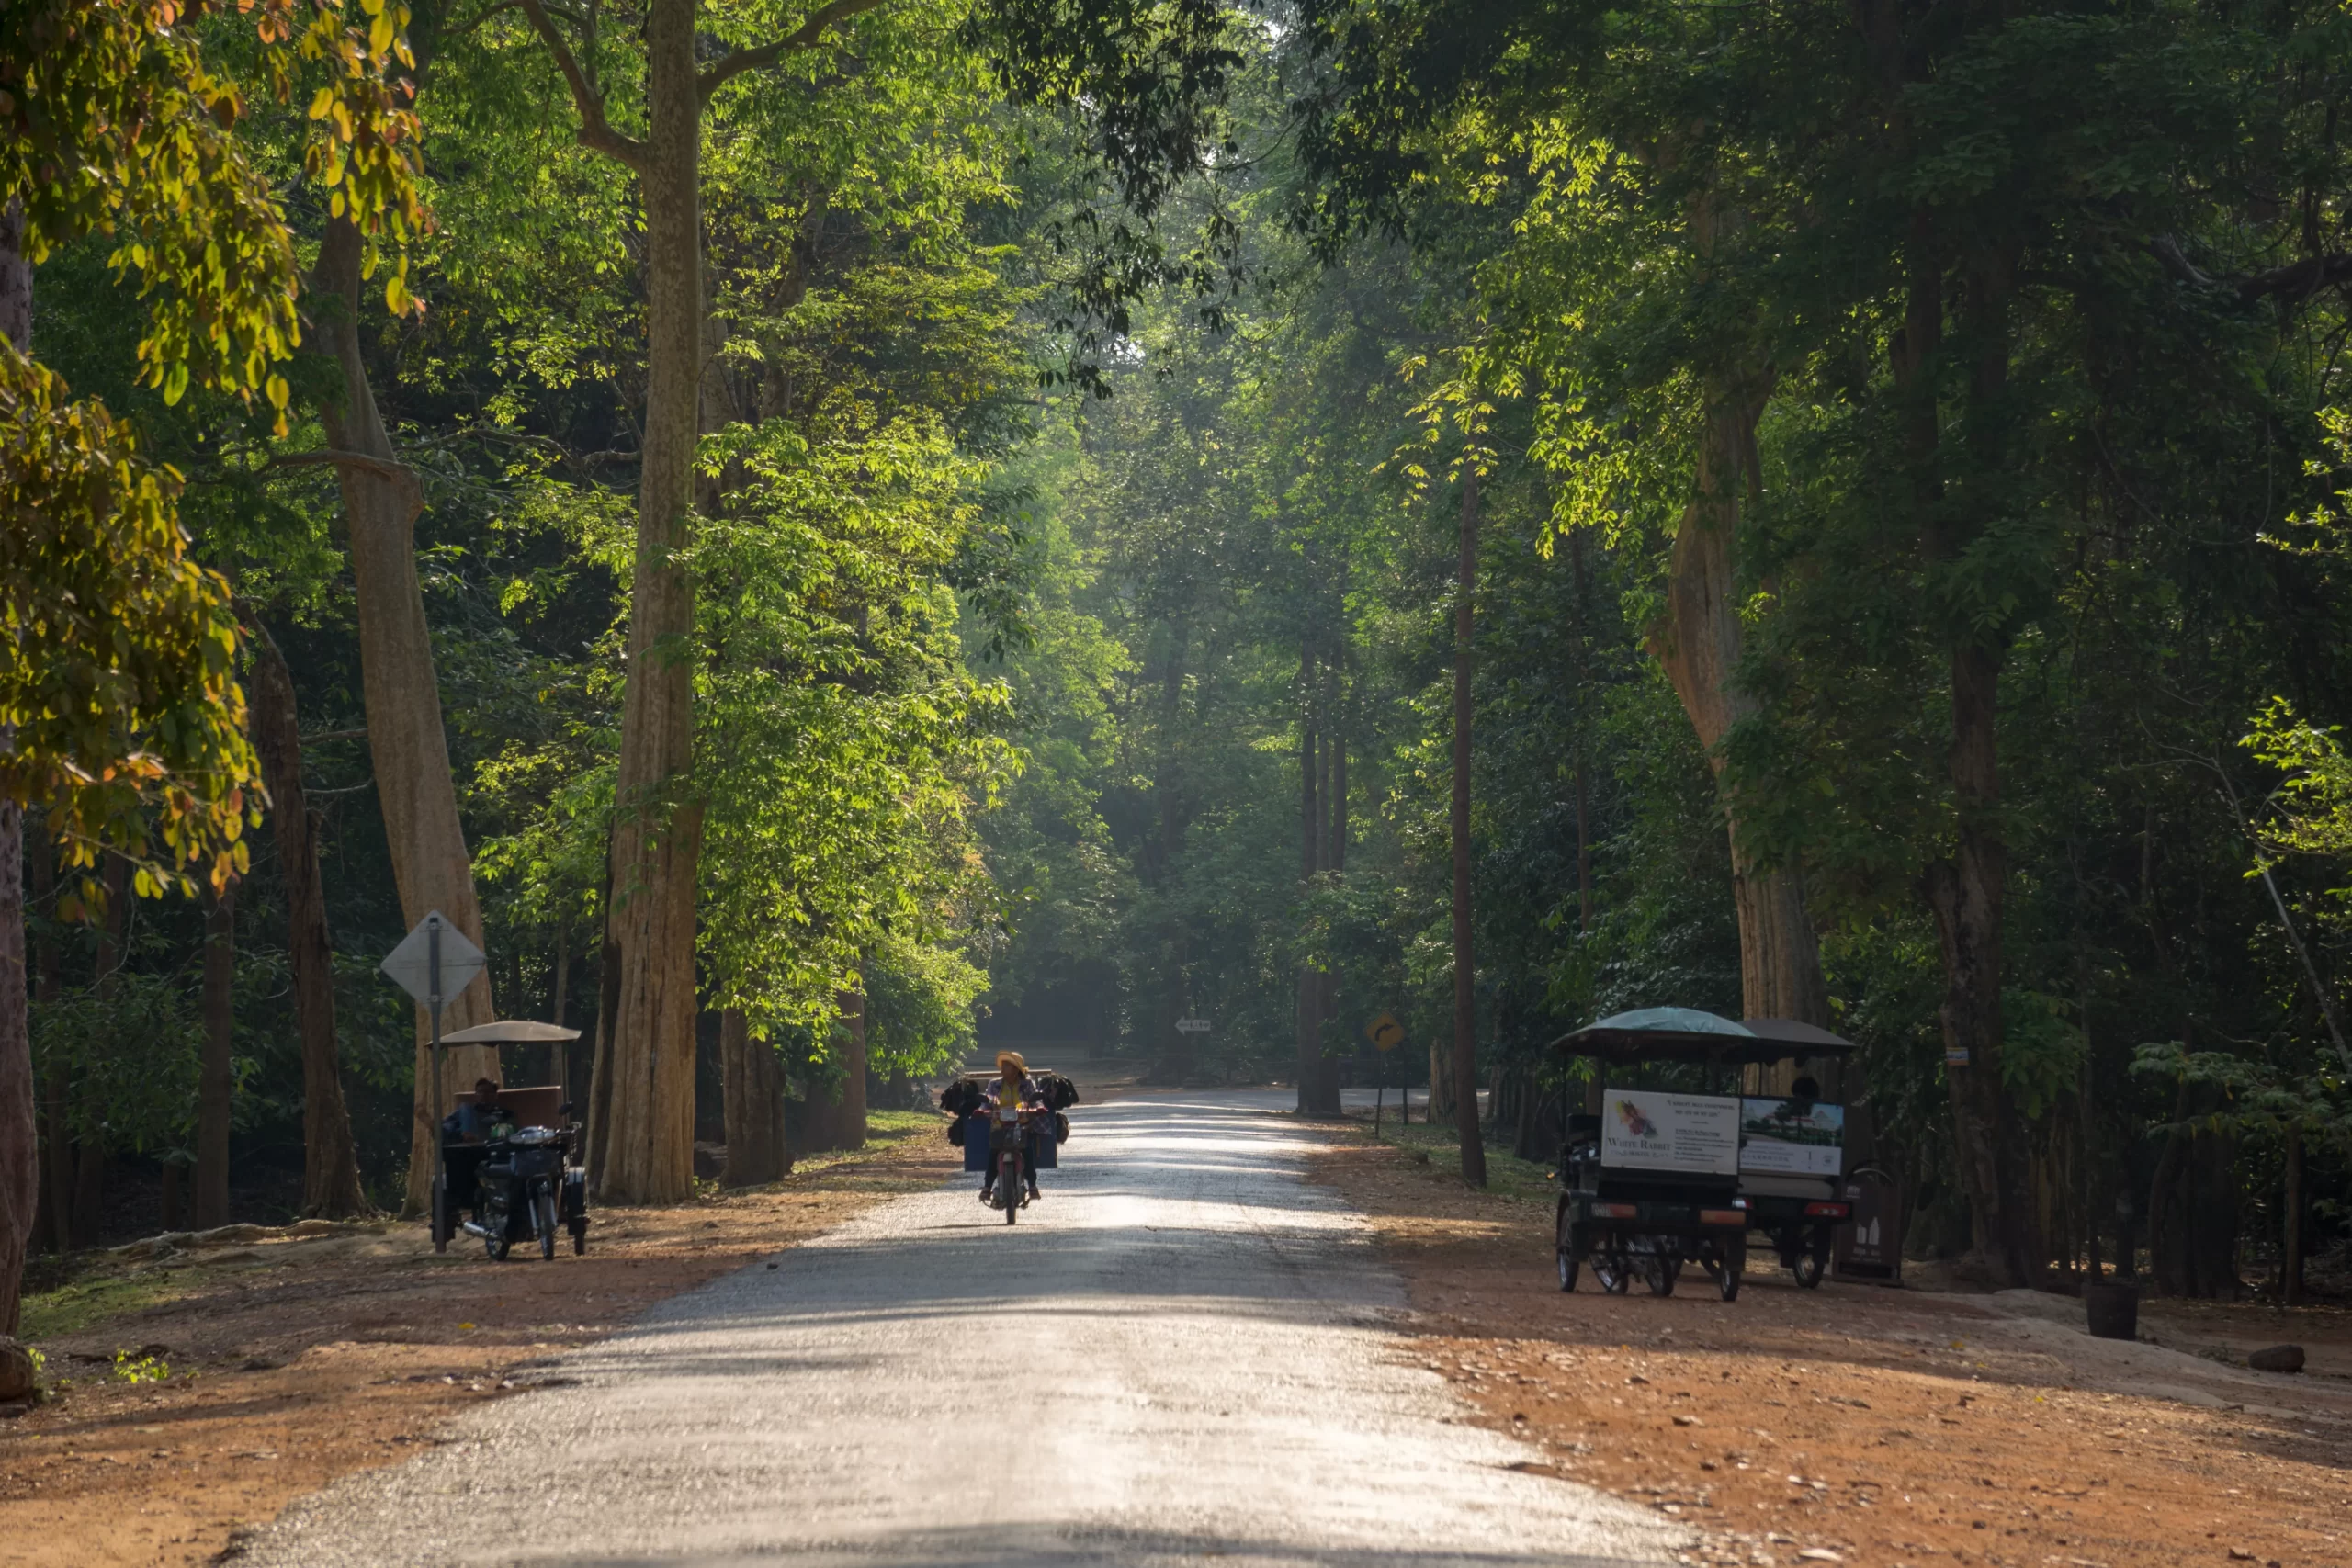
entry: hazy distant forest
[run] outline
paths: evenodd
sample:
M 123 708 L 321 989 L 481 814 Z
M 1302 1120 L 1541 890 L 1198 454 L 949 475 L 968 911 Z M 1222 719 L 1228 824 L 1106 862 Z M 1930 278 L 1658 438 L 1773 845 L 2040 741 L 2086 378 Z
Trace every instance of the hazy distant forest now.
M 1866 1048 L 1837 1091 L 1870 1104 L 1922 1256 L 1970 1257 L 2003 1282 L 2125 1261 L 2176 1294 L 2345 1284 L 2352 1194 L 2352 773 L 2335 727 L 2352 716 L 2351 14 L 2321 5 L 1402 0 L 898 0 L 814 6 L 674 0 L 37 0 L 0 18 L 6 262 L 30 295 L 0 394 L 8 515 L 2 784 L 20 806 L 26 1012 L 1 1035 L 0 1160 L 37 1158 L 19 1239 L 39 1255 L 207 1221 L 401 1208 L 419 1192 L 418 1011 L 374 966 L 429 908 L 476 931 L 491 967 L 447 1023 L 540 1018 L 584 1031 L 568 1062 L 607 1201 L 677 1199 L 697 1137 L 756 1181 L 986 1044 L 1137 1057 L 1168 1081 L 1369 1082 L 1365 1024 L 1393 1012 L 1413 1079 L 1452 1093 L 1456 654 L 1467 666 L 1475 1064 L 1495 1144 L 1546 1158 L 1565 1083 L 1545 1043 L 1605 1013 L 1666 1004 L 1824 1023 Z

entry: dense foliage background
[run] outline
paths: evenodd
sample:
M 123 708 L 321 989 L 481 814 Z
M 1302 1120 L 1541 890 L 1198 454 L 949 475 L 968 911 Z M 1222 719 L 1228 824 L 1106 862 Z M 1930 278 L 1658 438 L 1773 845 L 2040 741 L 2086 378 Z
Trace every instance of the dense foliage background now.
M 1999 1113 L 2041 1259 L 2070 1271 L 2119 1255 L 2179 1292 L 2230 1294 L 2276 1270 L 2291 1201 L 2314 1254 L 2352 1225 L 2352 1107 L 2338 1004 L 2352 941 L 2352 777 L 2333 732 L 2352 698 L 2343 530 L 2346 22 L 2326 7 L 1617 6 L 1324 0 L 1245 17 L 1226 142 L 1137 238 L 1090 156 L 1084 106 L 1015 106 L 967 45 L 957 7 L 885 6 L 707 121 L 708 351 L 695 638 L 705 1056 L 698 1134 L 718 1136 L 718 1011 L 739 1008 L 803 1097 L 839 1074 L 847 975 L 859 976 L 872 1091 L 899 1095 L 981 1043 L 1139 1058 L 1170 1081 L 1286 1079 L 1304 1004 L 1328 1054 L 1420 1083 L 1452 1024 L 1447 821 L 1455 546 L 1466 472 L 1479 473 L 1473 826 L 1479 1047 L 1496 1134 L 1541 1159 L 1565 1084 L 1544 1043 L 1585 1021 L 1639 1005 L 1742 1009 L 1728 802 L 1755 863 L 1801 877 L 1836 1027 L 1866 1047 L 1843 1092 L 1870 1102 L 1921 1253 L 1981 1249 L 1947 1084 L 1951 965 L 1932 892 L 1939 867 L 1997 844 Z M 501 1012 L 596 1027 L 643 372 L 638 195 L 627 170 L 573 143 L 563 84 L 517 13 L 441 18 L 417 98 L 430 228 L 406 263 L 422 314 L 368 310 L 364 350 L 388 427 L 425 485 L 418 563 Z M 393 1203 L 407 1156 L 411 1010 L 372 970 L 403 927 L 370 769 L 342 515 L 331 470 L 277 460 L 321 446 L 326 367 L 291 359 L 288 415 L 201 386 L 169 400 L 139 377 L 137 287 L 97 234 L 41 262 L 33 329 L 43 360 L 185 477 L 181 521 L 293 670 L 336 958 L 339 1038 L 363 1176 Z M 36 897 L 34 1048 L 80 1174 L 79 1243 L 155 1224 L 162 1170 L 190 1161 L 205 914 L 191 901 L 119 898 L 91 919 Z M 280 866 L 258 835 L 234 908 L 237 1161 L 249 1209 L 283 1213 L 299 1191 L 302 1121 Z M 1739 722 L 1710 759 L 1661 663 L 1659 637 L 1696 491 L 1736 488 Z M 298 111 L 257 103 L 243 128 L 304 244 L 325 224 Z M 1996 671 L 1994 794 L 1953 769 L 1970 660 Z M 1364 1025 L 1391 1011 L 1408 1029 L 1403 1063 L 1362 1060 Z M 1743 434 L 1727 481 L 1706 457 L 1724 421 Z M 1145 284 L 1105 306 L 1121 256 Z

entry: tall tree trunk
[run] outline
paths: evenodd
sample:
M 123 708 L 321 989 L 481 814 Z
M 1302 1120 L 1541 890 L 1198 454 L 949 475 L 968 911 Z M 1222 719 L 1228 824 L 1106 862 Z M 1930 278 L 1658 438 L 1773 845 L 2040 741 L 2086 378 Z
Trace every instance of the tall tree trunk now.
M 22 812 L 18 802 L 0 799 L 0 1336 L 13 1336 L 18 1325 L 19 1297 L 24 1265 L 39 1204 L 40 1159 L 25 965 Z M 0 330 L 18 354 L 29 355 L 32 275 L 22 250 L 23 219 L 20 205 L 12 199 L 0 213 Z M 0 728 L 0 744 L 14 750 L 13 728 Z
M 336 463 L 348 526 L 369 747 L 404 923 L 412 927 L 436 909 L 470 940 L 481 944 L 483 933 L 458 804 L 414 553 L 413 525 L 424 505 L 416 475 L 399 462 L 372 392 L 360 350 L 361 237 L 349 220 L 331 220 L 311 285 L 329 303 L 313 324 L 313 340 L 340 369 L 343 397 L 320 410 L 329 444 L 350 459 Z M 437 1123 L 455 1105 L 458 1086 L 499 1072 L 493 1047 L 449 1048 L 441 1105 L 431 1104 L 430 1014 L 421 1003 L 416 1012 L 414 1087 L 406 1205 L 413 1213 L 427 1203 L 438 1150 Z M 487 971 L 443 1008 L 445 1033 L 490 1021 L 495 1017 Z
M 1465 459 L 1460 523 L 1454 665 L 1453 763 L 1451 815 L 1454 992 L 1452 1078 L 1463 1176 L 1474 1186 L 1483 1187 L 1488 1179 L 1477 1104 L 1471 858 L 1472 671 L 1476 558 L 1478 482 L 1476 468 Z
M 1576 805 L 1577 858 L 1579 906 L 1578 935 L 1589 935 L 1593 919 L 1594 904 L 1589 842 L 1588 772 L 1590 682 L 1588 578 L 1583 529 L 1575 529 L 1570 534 L 1574 604 L 1573 625 L 1576 650 L 1577 695 L 1575 707 L 1577 729 L 1574 776 Z
M 569 985 L 570 933 L 568 926 L 560 921 L 558 925 L 549 998 L 549 1021 L 560 1029 L 565 1026 Z M 562 1095 L 565 1105 L 572 1103 L 571 1043 L 559 1041 L 549 1046 L 555 1081 Z
M 810 1149 L 858 1149 L 867 1137 L 866 1105 L 867 1046 L 863 989 L 853 989 L 838 993 L 844 1047 L 839 1085 L 825 1098 L 808 1101 L 804 1121 L 805 1142 Z
M 229 1162 L 233 1080 L 234 885 L 209 897 L 202 971 L 202 1011 L 205 1032 L 198 1099 L 198 1125 L 192 1221 L 198 1230 L 229 1224 Z
M 2304 1251 L 2303 1220 L 2304 1198 L 2303 1190 L 2304 1159 L 2302 1129 L 2300 1123 L 2290 1122 L 2285 1128 L 2284 1170 L 2283 1177 L 2280 1300 L 2285 1306 L 2301 1305 L 2304 1298 L 2303 1277 Z
M 1321 807 L 1324 828 L 1324 872 L 1335 874 L 1344 871 L 1348 826 L 1346 744 L 1341 726 L 1335 713 L 1331 734 L 1324 740 L 1325 772 Z M 1329 1107 L 1328 1115 L 1341 1115 L 1340 1057 L 1317 1051 L 1315 1102 Z M 1327 967 L 1317 971 L 1317 1018 L 1319 1031 L 1337 1017 L 1339 1003 L 1339 975 Z
M 25 949 L 22 810 L 14 800 L 0 800 L 0 1337 L 13 1337 L 19 1325 L 21 1283 L 37 1212 L 40 1174 L 35 1111 L 36 1095 L 29 1041 Z M 0 230 L 0 321 L 8 310 L 7 267 L 23 265 L 15 256 L 16 229 Z M 11 338 L 21 344 L 24 334 L 11 331 Z
M 570 935 L 568 928 L 559 924 L 552 969 L 549 1002 L 549 1020 L 557 1028 L 562 1028 L 566 1020 L 569 985 Z
M 722 1180 L 729 1187 L 751 1187 L 776 1181 L 790 1168 L 783 1116 L 783 1075 L 775 1053 L 767 1043 L 751 1039 L 743 1012 L 730 1008 L 721 1015 L 721 1044 L 727 1154 Z
M 74 1247 L 74 1168 L 70 1132 L 71 1078 L 65 1062 L 52 1063 L 41 1086 L 41 1210 L 48 1223 L 47 1244 L 61 1255 Z M 37 827 L 28 837 L 34 907 L 46 919 L 54 918 L 55 852 Z M 44 933 L 33 942 L 33 1000 L 45 1004 L 56 1001 L 61 985 L 60 956 L 56 941 Z
M 1786 1018 L 1825 1027 L 1830 1021 L 1816 939 L 1804 908 L 1801 867 L 1760 871 L 1742 838 L 1740 805 L 1724 783 L 1724 760 L 1718 749 L 1728 730 L 1755 711 L 1755 700 L 1731 688 L 1743 642 L 1734 565 L 1743 504 L 1761 489 L 1754 431 L 1771 387 L 1771 372 L 1758 365 L 1709 374 L 1702 381 L 1702 421 L 1691 498 L 1679 520 L 1670 569 L 1664 626 L 1653 634 L 1653 651 L 1660 658 L 1716 775 L 1726 820 L 1733 867 L 1733 892 L 1741 945 L 1742 1004 L 1745 1016 Z M 1694 247 L 1704 256 L 1739 226 L 1742 218 L 1710 188 L 1692 198 L 1687 220 Z M 1795 1074 L 1792 1061 L 1766 1075 L 1764 1089 L 1782 1089 Z
M 1315 966 L 1302 963 L 1295 976 L 1295 1110 L 1302 1116 L 1334 1117 L 1340 1113 L 1336 1062 L 1327 1059 L 1322 1042 L 1325 993 L 1322 975 Z M 1316 661 L 1311 642 L 1302 640 L 1299 673 L 1301 716 L 1299 768 L 1301 897 L 1311 895 L 1317 872 L 1322 868 L 1324 814 L 1322 782 L 1323 744 L 1319 730 Z
M 1920 886 L 1938 925 L 1946 984 L 1939 1013 L 1960 1171 L 1973 1211 L 1987 1267 L 2003 1285 L 2024 1286 L 2040 1277 L 2042 1254 L 2022 1149 L 2023 1129 L 2007 1089 L 2002 1068 L 2002 917 L 2006 883 L 2006 844 L 2000 829 L 1997 722 L 2001 651 L 1953 611 L 1956 626 L 1949 665 L 1952 736 L 1948 761 L 1957 821 L 1953 854 L 1926 868 Z M 1935 464 L 1939 437 L 1928 358 L 1941 346 L 1942 288 L 1934 233 L 1924 216 L 1914 222 L 1911 241 L 1913 281 L 1897 361 L 1898 388 L 1907 398 L 1916 491 L 1921 501 L 1921 550 L 1928 560 L 1951 559 L 1964 545 L 1944 516 Z M 1996 262 L 1977 261 L 1969 268 L 1969 335 L 1978 347 L 1970 384 L 1976 466 L 1989 472 L 2002 458 L 1994 427 L 2007 368 L 2007 288 Z
M 273 826 L 287 895 L 289 957 L 303 1068 L 304 1177 L 302 1213 L 308 1217 L 339 1219 L 371 1212 L 356 1161 L 356 1147 L 339 1074 L 331 938 L 324 907 L 315 839 L 303 784 L 298 704 L 289 669 L 266 627 L 257 627 L 249 701 L 253 732 L 271 798 Z
M 606 922 L 600 952 L 600 986 L 593 1048 L 586 1131 L 588 1180 L 593 1187 L 598 1187 L 613 1118 L 614 1083 L 614 1025 L 620 991 L 620 950 Z M 610 907 L 609 858 L 605 906 Z
M 1742 841 L 1740 805 L 1722 781 L 1725 762 L 1719 747 L 1731 728 L 1755 712 L 1755 701 L 1732 687 L 1743 644 L 1733 559 L 1744 498 L 1755 486 L 1754 426 L 1764 404 L 1767 386 L 1759 376 L 1745 383 L 1712 378 L 1707 385 L 1693 494 L 1679 520 L 1668 587 L 1666 616 L 1652 643 L 1718 779 L 1729 828 L 1735 906 L 1740 936 L 1742 1005 L 1746 1016 L 1791 1019 L 1825 1027 L 1830 1021 L 1816 939 L 1804 907 L 1801 874 L 1794 867 L 1761 872 Z M 1793 1068 L 1786 1063 L 1761 1086 L 1765 1092 L 1784 1089 Z
M 672 1203 L 691 1194 L 694 1115 L 695 886 L 702 813 L 689 794 L 693 724 L 692 670 L 678 649 L 693 629 L 693 585 L 672 557 L 689 541 L 704 310 L 700 253 L 699 112 L 694 0 L 654 0 L 645 22 L 649 129 L 642 180 L 648 287 L 648 378 L 628 649 L 628 677 L 622 720 L 609 923 L 621 968 L 611 1035 L 612 1086 L 598 1190 L 607 1201 Z
M 100 998 L 111 995 L 125 958 L 130 908 L 128 864 L 119 855 L 106 853 L 99 878 L 105 905 L 101 913 L 95 966 L 94 989 Z M 74 1189 L 72 1206 L 79 1241 L 85 1246 L 96 1236 L 103 1224 L 105 1178 L 108 1153 L 102 1136 L 94 1132 L 77 1144 L 74 1153 Z M 105 1107 L 96 1102 L 96 1092 L 85 1081 L 80 1088 L 84 1113 L 80 1119 L 85 1129 L 96 1129 L 103 1125 Z

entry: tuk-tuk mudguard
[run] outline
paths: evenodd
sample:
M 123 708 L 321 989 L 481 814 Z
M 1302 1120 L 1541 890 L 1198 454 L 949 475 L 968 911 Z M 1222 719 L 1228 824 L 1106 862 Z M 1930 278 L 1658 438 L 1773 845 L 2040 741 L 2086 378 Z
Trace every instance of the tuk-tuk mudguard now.
M 1574 1191 L 1561 1195 L 1559 1214 L 1569 1223 L 1593 1233 L 1611 1232 L 1642 1235 L 1671 1235 L 1694 1239 L 1728 1237 L 1744 1234 L 1748 1223 L 1745 1217 L 1736 1222 L 1703 1220 L 1701 1202 L 1648 1199 L 1627 1201 L 1587 1191 Z M 1632 1207 L 1632 1216 L 1611 1212 L 1595 1213 L 1597 1207 L 1607 1212 Z
M 1751 1229 L 1774 1233 L 1791 1227 L 1845 1224 L 1851 1220 L 1851 1204 L 1842 1201 L 1810 1199 L 1795 1196 L 1748 1196 L 1745 1198 Z

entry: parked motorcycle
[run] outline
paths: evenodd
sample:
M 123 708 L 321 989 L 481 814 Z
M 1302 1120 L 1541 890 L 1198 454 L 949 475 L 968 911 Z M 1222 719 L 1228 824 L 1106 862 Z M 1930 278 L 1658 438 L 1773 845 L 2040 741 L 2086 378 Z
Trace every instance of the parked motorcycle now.
M 586 1219 L 584 1169 L 565 1163 L 570 1134 L 567 1128 L 530 1126 L 518 1128 L 494 1127 L 479 1170 L 480 1219 L 465 1223 L 463 1229 L 481 1239 L 492 1259 L 505 1259 L 515 1241 L 537 1241 L 543 1260 L 554 1258 L 558 1233 L 569 1229 L 575 1255 L 584 1251 Z

